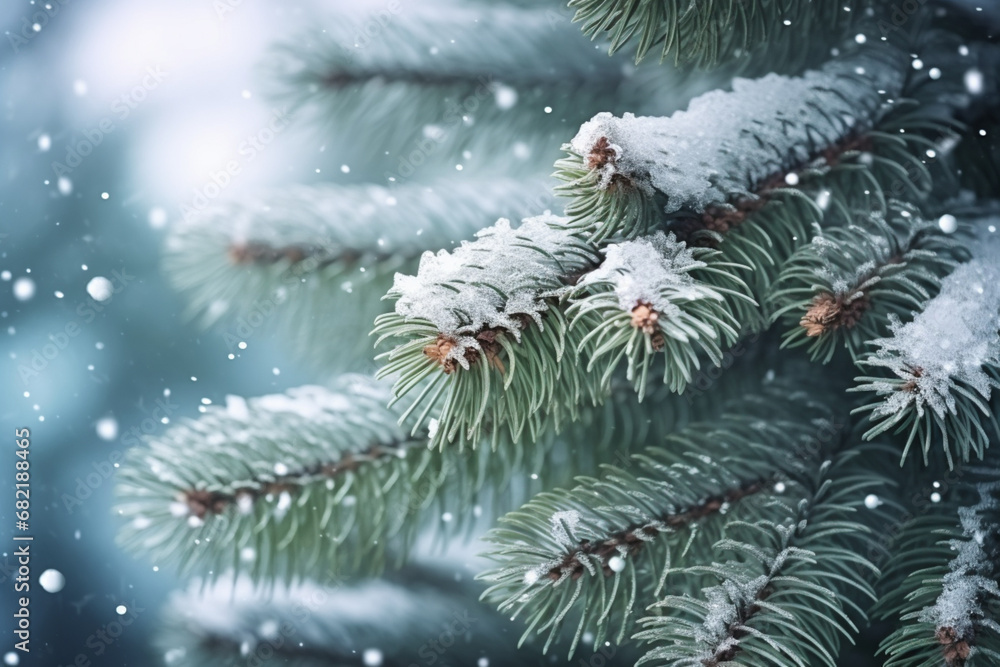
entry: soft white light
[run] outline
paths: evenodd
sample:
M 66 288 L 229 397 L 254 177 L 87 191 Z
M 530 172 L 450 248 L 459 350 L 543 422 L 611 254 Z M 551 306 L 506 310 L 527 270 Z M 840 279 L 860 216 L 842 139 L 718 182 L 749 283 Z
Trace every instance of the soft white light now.
M 624 559 L 619 556 L 614 556 L 609 559 L 608 563 L 608 567 L 614 572 L 618 573 L 622 572 L 625 568 L 626 564 Z
M 963 77 L 965 86 L 969 93 L 974 95 L 978 95 L 982 93 L 984 88 L 984 77 L 981 71 L 974 69 L 969 69 Z
M 363 664 L 367 667 L 379 667 L 383 662 L 383 653 L 378 649 L 370 648 L 363 651 Z
M 512 108 L 517 103 L 518 97 L 517 91 L 513 88 L 503 85 L 499 85 L 494 89 L 495 102 L 500 109 L 505 110 Z
M 39 583 L 44 590 L 50 593 L 57 593 L 63 589 L 65 585 L 65 577 L 60 571 L 53 569 L 47 569 L 41 573 L 38 579 Z
M 21 277 L 16 280 L 13 285 L 13 294 L 16 299 L 20 301 L 28 301 L 34 296 L 36 289 L 34 281 L 27 277 Z
M 114 291 L 113 284 L 106 277 L 100 276 L 96 276 L 87 283 L 86 290 L 91 297 L 97 301 L 105 301 L 111 298 Z
M 864 503 L 867 509 L 875 509 L 881 505 L 882 503 L 881 499 L 875 494 L 870 494 L 865 497 Z
M 168 217 L 166 212 L 163 208 L 155 207 L 149 211 L 148 221 L 151 227 L 158 229 L 163 227 L 167 224 Z
M 118 421 L 113 417 L 105 417 L 98 420 L 95 425 L 97 435 L 102 439 L 108 441 L 114 441 L 118 434 Z
M 116 612 L 120 615 L 125 615 L 127 612 L 127 607 L 124 605 L 118 605 L 116 608 Z
M 952 214 L 946 214 L 941 216 L 938 222 L 940 229 L 945 233 L 951 234 L 957 230 L 957 220 Z

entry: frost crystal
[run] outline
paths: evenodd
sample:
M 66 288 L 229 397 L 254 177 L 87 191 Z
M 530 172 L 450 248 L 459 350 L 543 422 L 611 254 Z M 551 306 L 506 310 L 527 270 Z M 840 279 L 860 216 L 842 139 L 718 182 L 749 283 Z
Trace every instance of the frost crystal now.
M 700 289 L 688 272 L 693 269 L 705 267 L 705 263 L 695 259 L 691 250 L 682 242 L 678 242 L 673 233 L 666 235 L 661 231 L 652 236 L 609 246 L 605 251 L 606 258 L 599 268 L 586 275 L 578 284 L 612 283 L 622 310 L 630 311 L 640 303 L 647 303 L 658 313 L 669 318 L 678 314 L 678 308 L 673 302 L 679 299 L 693 300 L 705 297 L 704 288 Z M 714 297 L 721 300 L 721 295 L 713 293 Z
M 398 297 L 396 312 L 405 318 L 428 320 L 443 334 L 455 340 L 446 358 L 456 359 L 464 367 L 469 366 L 464 354 L 469 348 L 480 349 L 474 335 L 486 329 L 502 329 L 518 339 L 525 321 L 529 319 L 542 326 L 541 314 L 549 308 L 545 300 L 561 287 L 566 276 L 587 266 L 594 260 L 593 251 L 565 227 L 566 219 L 547 215 L 527 219 L 515 230 L 505 218 L 477 233 L 477 241 L 464 243 L 453 251 L 426 252 L 422 257 L 416 277 L 397 274 L 390 295 Z
M 928 408 L 941 418 L 956 411 L 955 395 L 961 393 L 959 386 L 969 387 L 988 401 L 994 387 L 1000 386 L 988 373 L 988 368 L 1000 365 L 1000 240 L 986 236 L 976 245 L 972 261 L 959 267 L 942 282 L 941 290 L 911 322 L 903 325 L 896 321 L 891 325 L 892 337 L 873 341 L 878 350 L 866 361 L 867 365 L 884 367 L 907 382 L 907 390 L 900 391 L 898 385 L 888 382 L 875 382 L 869 387 L 887 398 L 873 411 L 873 417 L 891 417 L 912 406 L 921 417 Z
M 934 605 L 923 610 L 919 617 L 920 621 L 934 624 L 937 629 L 950 628 L 958 639 L 967 640 L 975 635 L 975 623 L 984 619 L 982 604 L 987 596 L 1000 600 L 1000 589 L 995 579 L 995 565 L 997 557 L 994 528 L 984 514 L 995 512 L 1000 506 L 994 494 L 1000 489 L 1000 483 L 979 484 L 980 501 L 976 506 L 959 508 L 959 517 L 964 538 L 950 541 L 950 546 L 957 554 L 950 564 L 950 572 L 944 576 L 942 592 Z M 988 535 L 992 538 L 988 541 L 984 537 Z
M 657 191 L 667 196 L 666 212 L 689 208 L 701 210 L 713 203 L 723 203 L 739 197 L 753 197 L 752 188 L 770 177 L 815 158 L 815 154 L 877 121 L 882 104 L 881 91 L 889 98 L 897 97 L 903 81 L 903 67 L 873 60 L 879 56 L 895 57 L 894 52 L 884 51 L 830 63 L 822 69 L 794 78 L 772 74 L 756 80 L 735 79 L 732 92 L 714 91 L 694 99 L 687 110 L 665 117 L 638 117 L 627 113 L 619 119 L 604 111 L 583 125 L 570 145 L 587 166 L 599 169 L 602 188 L 607 188 L 617 174 L 650 197 Z

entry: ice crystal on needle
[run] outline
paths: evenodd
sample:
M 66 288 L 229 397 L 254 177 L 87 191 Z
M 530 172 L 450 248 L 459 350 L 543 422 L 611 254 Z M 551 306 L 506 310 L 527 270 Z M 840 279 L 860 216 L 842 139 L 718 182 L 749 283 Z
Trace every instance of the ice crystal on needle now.
M 891 382 L 876 382 L 868 387 L 887 398 L 873 410 L 873 417 L 892 417 L 913 406 L 921 416 L 929 408 L 940 418 L 956 410 L 956 394 L 961 393 L 960 387 L 968 387 L 988 401 L 993 388 L 999 386 L 988 370 L 1000 366 L 1000 240 L 988 237 L 977 246 L 972 260 L 957 269 L 943 281 L 941 292 L 908 324 L 893 323 L 891 337 L 875 341 L 878 350 L 866 361 L 867 365 L 884 367 L 906 382 L 903 389 Z
M 987 599 L 1000 600 L 1000 589 L 995 579 L 996 571 L 997 548 L 995 531 L 985 514 L 996 511 L 999 505 L 994 495 L 1000 488 L 1000 484 L 980 484 L 980 501 L 976 506 L 960 508 L 959 517 L 963 535 L 962 539 L 951 540 L 950 545 L 956 555 L 950 564 L 950 571 L 944 577 L 942 591 L 934 605 L 923 610 L 919 616 L 919 620 L 934 624 L 938 630 L 947 629 L 950 636 L 968 642 L 974 637 L 976 623 L 984 621 L 983 602 Z

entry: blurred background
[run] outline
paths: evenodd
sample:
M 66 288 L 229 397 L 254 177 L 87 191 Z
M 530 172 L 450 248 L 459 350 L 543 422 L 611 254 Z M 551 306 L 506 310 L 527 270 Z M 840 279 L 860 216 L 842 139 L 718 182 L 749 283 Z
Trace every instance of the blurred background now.
M 167 3 L 120 0 L 51 0 L 47 12 L 38 1 L 0 2 L 0 101 L 0 351 L 0 421 L 7 439 L 2 450 L 11 472 L 0 475 L 5 498 L 13 498 L 13 429 L 31 428 L 32 518 L 32 653 L 21 664 L 70 665 L 81 655 L 95 665 L 163 664 L 150 643 L 160 606 L 177 580 L 120 551 L 113 542 L 117 525 L 111 514 L 114 461 L 143 433 L 161 432 L 171 422 L 196 415 L 205 401 L 223 402 L 226 394 L 260 395 L 318 379 L 287 359 L 281 346 L 263 334 L 243 338 L 247 348 L 232 350 L 224 336 L 234 322 L 205 332 L 183 317 L 184 301 L 166 282 L 159 268 L 164 232 L 229 160 L 240 160 L 240 172 L 225 188 L 224 197 L 238 198 L 265 183 L 351 182 L 357 175 L 341 169 L 344 157 L 317 139 L 316 127 L 290 124 L 257 150 L 245 144 L 271 122 L 276 107 L 262 91 L 261 67 L 269 47 L 308 25 L 319 9 L 310 2 L 252 3 L 239 0 L 177 0 Z M 11 618 L 13 500 L 0 504 L 0 579 L 4 618 Z M 50 568 L 63 575 L 64 587 L 51 594 L 38 585 L 38 576 Z M 112 622 L 135 619 L 110 645 L 97 634 Z M 2 655 L 13 647 L 5 628 Z M 58 576 L 49 575 L 48 588 L 58 589 Z M 323 11 L 336 11 L 339 3 L 326 2 Z

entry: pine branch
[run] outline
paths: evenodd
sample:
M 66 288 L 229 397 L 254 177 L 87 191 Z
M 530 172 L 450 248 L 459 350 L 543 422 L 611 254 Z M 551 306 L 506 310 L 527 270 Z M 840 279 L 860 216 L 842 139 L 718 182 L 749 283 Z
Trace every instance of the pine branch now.
M 341 18 L 276 50 L 269 67 L 269 78 L 279 84 L 278 98 L 296 107 L 315 106 L 334 132 L 340 149 L 375 157 L 390 152 L 387 162 L 397 177 L 409 177 L 408 168 L 459 161 L 494 169 L 499 164 L 545 165 L 551 154 L 538 148 L 552 144 L 568 124 L 577 125 L 599 108 L 648 109 L 675 104 L 712 86 L 712 81 L 699 80 L 662 68 L 644 68 L 637 71 L 597 50 L 565 18 L 551 8 L 489 4 L 476 7 L 451 6 L 446 13 L 435 6 L 405 6 L 398 15 L 384 21 L 376 36 L 364 35 L 358 21 Z M 473 160 L 457 160 L 467 150 Z M 359 127 L 378 131 L 357 133 Z M 410 161 L 413 150 L 423 154 Z
M 609 378 L 624 357 L 628 379 L 632 380 L 641 401 L 646 391 L 648 374 L 656 356 L 663 354 L 663 384 L 680 393 L 700 368 L 699 351 L 716 366 L 722 363 L 723 347 L 737 342 L 740 323 L 732 312 L 731 301 L 743 300 L 755 306 L 745 284 L 730 271 L 741 267 L 718 261 L 719 252 L 703 248 L 688 248 L 673 237 L 659 232 L 649 237 L 610 245 L 602 251 L 607 256 L 598 268 L 584 275 L 568 295 L 570 328 L 581 327 L 586 333 L 581 342 L 588 358 L 587 372 L 599 372 L 602 378 Z M 705 279 L 710 276 L 721 282 L 728 280 L 730 288 L 714 288 Z
M 786 262 L 769 295 L 772 322 L 781 320 L 785 329 L 784 346 L 794 347 L 807 345 L 812 358 L 828 363 L 840 347 L 846 348 L 854 361 L 866 353 L 871 340 L 889 335 L 890 317 L 906 320 L 937 292 L 942 278 L 967 256 L 962 246 L 943 232 L 938 224 L 923 220 L 914 208 L 895 203 L 888 219 L 873 213 L 857 225 L 817 231 L 810 244 L 802 247 Z
M 442 183 L 431 186 L 404 185 L 391 189 L 370 185 L 293 186 L 271 191 L 247 201 L 229 202 L 174 227 L 166 243 L 165 267 L 175 287 L 189 297 L 188 316 L 197 316 L 203 326 L 226 324 L 223 336 L 231 349 L 263 325 L 277 332 L 300 355 L 325 368 L 362 367 L 370 364 L 370 347 L 365 328 L 387 307 L 378 300 L 390 286 L 394 271 L 412 270 L 422 252 L 447 246 L 472 236 L 480 227 L 474 221 L 498 214 L 518 215 L 554 205 L 546 184 L 536 179 L 491 178 Z
M 940 291 L 910 323 L 902 324 L 897 321 L 890 325 L 891 337 L 873 341 L 878 349 L 859 362 L 866 367 L 882 369 L 885 375 L 859 377 L 853 391 L 875 392 L 873 400 L 855 411 L 868 413 L 872 426 L 864 436 L 869 439 L 888 431 L 907 434 L 902 458 L 907 456 L 914 442 L 918 445 L 926 462 L 933 443 L 940 441 L 950 467 L 954 467 L 955 458 L 967 462 L 972 454 L 982 458 L 991 441 L 986 427 L 1000 434 L 990 402 L 993 389 L 1000 386 L 1000 335 L 997 319 L 1000 307 L 1000 245 L 989 231 L 982 230 L 971 261 L 962 265 L 943 281 Z
M 457 538 L 474 534 L 543 489 L 569 484 L 576 475 L 593 473 L 601 463 L 627 456 L 695 418 L 713 416 L 720 396 L 741 395 L 756 383 L 747 379 L 763 373 L 753 353 L 738 362 L 747 374 L 731 373 L 717 381 L 714 393 L 684 400 L 662 388 L 651 392 L 642 410 L 635 402 L 631 385 L 616 377 L 603 408 L 588 412 L 560 436 L 550 435 L 531 446 L 504 438 L 496 448 L 428 450 L 426 428 L 411 434 L 412 418 L 397 426 L 399 411 L 385 408 L 390 388 L 363 376 L 342 376 L 331 390 L 311 386 L 246 401 L 233 396 L 227 409 L 211 407 L 199 420 L 180 424 L 129 454 L 120 476 L 118 512 L 126 521 L 118 538 L 125 547 L 152 559 L 159 567 L 176 566 L 183 575 L 211 576 L 234 570 L 260 582 L 301 579 L 321 569 L 338 574 L 376 574 L 409 560 L 418 538 Z
M 846 475 L 853 481 L 837 485 L 837 471 L 829 472 L 830 462 L 823 464 L 818 481 L 830 475 L 815 488 L 813 497 L 800 503 L 797 514 L 782 521 L 736 522 L 728 537 L 717 542 L 714 549 L 735 554 L 728 562 L 686 568 L 681 572 L 689 576 L 706 575 L 719 583 L 703 589 L 697 597 L 669 595 L 655 605 L 664 615 L 642 619 L 643 630 L 635 638 L 656 644 L 637 664 L 653 662 L 664 665 L 717 667 L 725 664 L 822 665 L 834 667 L 843 637 L 852 642 L 859 629 L 851 618 L 856 607 L 851 598 L 858 594 L 873 600 L 875 595 L 865 576 L 876 568 L 857 552 L 870 540 L 868 528 L 851 517 L 861 504 L 851 498 L 862 487 L 856 486 L 857 472 Z
M 598 115 L 565 147 L 570 156 L 557 162 L 558 193 L 570 198 L 567 209 L 573 225 L 598 240 L 618 233 L 630 238 L 661 227 L 674 231 L 689 244 L 720 248 L 723 260 L 753 268 L 744 278 L 757 302 L 763 303 L 784 262 L 815 233 L 808 222 L 825 218 L 831 224 L 849 224 L 860 210 L 886 212 L 889 197 L 921 201 L 933 186 L 928 160 L 954 143 L 952 106 L 936 103 L 924 105 L 898 98 L 906 71 L 897 51 L 874 49 L 828 63 L 823 69 L 793 80 L 773 75 L 754 81 L 737 80 L 734 92 L 717 91 L 695 99 L 688 110 L 666 118 Z M 760 309 L 737 302 L 736 317 L 751 330 L 764 328 L 767 322 Z
M 423 403 L 425 413 L 441 399 L 439 425 L 433 441 L 442 444 L 458 438 L 475 444 L 481 440 L 484 421 L 492 424 L 494 442 L 501 426 L 509 430 L 512 440 L 519 440 L 526 426 L 535 440 L 550 422 L 556 426 L 574 416 L 581 400 L 598 396 L 601 388 L 575 361 L 580 338 L 554 303 L 569 277 L 595 266 L 597 249 L 564 227 L 563 220 L 550 215 L 526 219 L 515 231 L 505 218 L 478 233 L 476 241 L 423 259 L 417 277 L 398 275 L 388 296 L 397 300 L 396 311 L 376 319 L 377 344 L 392 337 L 405 341 L 379 357 L 388 359 L 379 376 L 398 375 L 393 394 L 399 398 L 430 378 L 408 410 L 412 411 Z
M 572 201 L 566 206 L 573 225 L 599 240 L 618 233 L 630 238 L 648 232 L 666 214 L 690 211 L 708 228 L 723 232 L 743 221 L 747 214 L 761 207 L 760 194 L 773 189 L 781 190 L 791 174 L 808 166 L 817 157 L 828 163 L 838 160 L 844 151 L 858 148 L 861 135 L 871 130 L 887 112 L 885 100 L 899 97 L 906 76 L 903 55 L 884 46 L 841 58 L 795 79 L 772 74 L 757 80 L 736 80 L 732 92 L 714 91 L 693 100 L 688 109 L 667 117 L 637 117 L 627 113 L 622 119 L 603 112 L 584 125 L 565 149 L 570 156 L 557 164 L 557 177 L 566 182 L 557 190 Z
M 947 507 L 906 532 L 912 537 L 915 530 L 920 530 L 920 539 L 912 541 L 911 549 L 901 550 L 893 567 L 910 572 L 899 588 L 877 611 L 881 617 L 898 616 L 900 625 L 882 644 L 880 652 L 886 654 L 886 667 L 916 667 L 920 665 L 943 665 L 947 667 L 977 667 L 996 664 L 1000 659 L 1000 535 L 997 530 L 1000 525 L 1000 482 L 977 484 L 978 501 L 970 506 L 961 507 L 948 519 L 945 514 Z M 941 538 L 934 544 L 927 544 L 928 524 L 942 526 L 933 532 Z
M 564 624 L 574 631 L 572 645 L 576 646 L 585 631 L 593 633 L 596 646 L 607 638 L 620 643 L 634 622 L 637 613 L 666 590 L 695 591 L 698 581 L 675 574 L 682 568 L 709 558 L 712 544 L 724 536 L 730 524 L 795 517 L 797 501 L 818 492 L 813 479 L 819 464 L 815 459 L 818 432 L 829 432 L 823 409 L 793 394 L 794 401 L 785 411 L 765 396 L 758 401 L 748 399 L 714 422 L 693 424 L 667 438 L 667 444 L 633 456 L 634 471 L 608 467 L 600 479 L 585 478 L 572 491 L 541 494 L 521 509 L 502 519 L 502 525 L 485 538 L 495 545 L 489 555 L 502 565 L 481 576 L 493 584 L 483 596 L 500 605 L 501 611 L 526 618 L 525 636 L 547 634 L 547 646 L 561 636 Z
M 413 487 L 418 481 L 440 485 L 442 470 L 431 465 L 439 460 L 426 453 L 426 440 L 397 426 L 398 414 L 384 407 L 388 399 L 387 389 L 362 376 L 342 376 L 332 391 L 319 387 L 304 387 L 247 401 L 234 397 L 226 408 L 211 407 L 201 418 L 174 426 L 146 446 L 130 450 L 117 487 L 118 514 L 127 519 L 119 534 L 119 542 L 130 551 L 144 553 L 160 566 L 174 566 L 184 575 L 216 576 L 234 567 L 256 580 L 273 579 L 289 582 L 304 577 L 322 567 L 338 571 L 378 570 L 394 538 L 405 543 L 410 535 L 398 502 L 417 492 Z
M 805 1 L 789 2 L 774 0 L 726 0 L 714 3 L 693 3 L 681 0 L 570 0 L 570 6 L 578 10 L 573 21 L 582 23 L 583 32 L 593 38 L 607 34 L 611 41 L 610 52 L 614 53 L 634 38 L 636 42 L 636 62 L 640 61 L 652 51 L 657 51 L 661 62 L 671 56 L 676 63 L 690 63 L 699 67 L 710 67 L 720 62 L 766 52 L 771 63 L 800 63 L 812 50 L 811 40 L 802 40 L 801 35 L 820 36 L 827 47 L 833 39 L 840 37 L 864 14 L 864 8 L 872 3 L 862 0 L 825 4 Z

